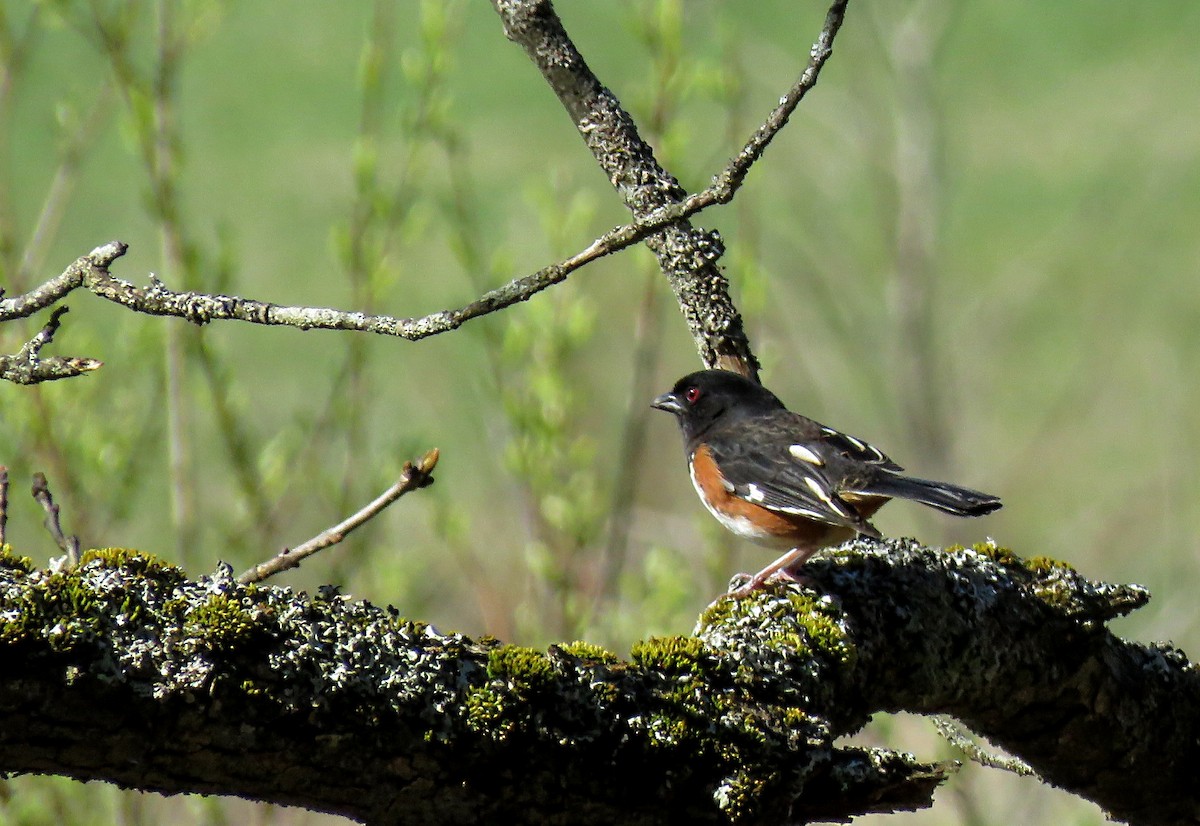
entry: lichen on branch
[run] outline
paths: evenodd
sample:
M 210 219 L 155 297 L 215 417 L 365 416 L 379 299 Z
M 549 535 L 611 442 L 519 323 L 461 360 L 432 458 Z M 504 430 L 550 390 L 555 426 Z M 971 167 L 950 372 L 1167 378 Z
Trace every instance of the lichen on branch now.
M 742 600 L 720 599 L 706 611 L 693 635 L 644 640 L 626 658 L 587 643 L 563 643 L 544 651 L 449 633 L 326 589 L 312 596 L 276 587 L 238 584 L 226 566 L 198 579 L 151 557 L 123 550 L 90 551 L 73 570 L 41 570 L 6 551 L 0 562 L 0 703 L 9 711 L 0 730 L 0 768 L 13 772 L 49 772 L 155 790 L 235 794 L 386 823 L 461 822 L 571 816 L 578 822 L 657 822 L 665 810 L 698 822 L 762 823 L 922 806 L 952 768 L 895 753 L 833 746 L 881 709 L 952 714 L 1029 761 L 1044 778 L 1090 798 L 1131 822 L 1154 822 L 1198 806 L 1188 772 L 1135 738 L 1187 750 L 1179 735 L 1195 710 L 1195 669 L 1177 651 L 1118 640 L 1102 622 L 1146 602 L 1144 589 L 1091 583 L 1060 562 L 1021 559 L 993 546 L 939 552 L 907 542 L 854 542 L 808 564 L 809 588 L 783 584 Z M 1111 784 L 1105 774 L 1119 749 L 1126 783 Z M 1062 713 L 1031 728 L 1029 715 L 1047 707 Z M 1096 736 L 1087 755 L 1078 753 L 1078 735 Z M 1137 678 L 1138 691 L 1117 690 Z

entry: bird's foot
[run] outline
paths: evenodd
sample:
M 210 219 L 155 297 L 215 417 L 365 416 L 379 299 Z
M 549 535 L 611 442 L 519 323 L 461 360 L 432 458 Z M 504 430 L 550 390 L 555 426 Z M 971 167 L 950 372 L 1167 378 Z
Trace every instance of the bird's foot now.
M 809 585 L 811 580 L 799 572 L 808 558 L 812 556 L 816 549 L 803 549 L 797 548 L 785 554 L 749 578 L 745 583 L 731 588 L 727 595 L 739 599 L 747 596 L 771 582 L 780 581 Z M 739 574 L 732 579 L 731 583 L 747 575 Z

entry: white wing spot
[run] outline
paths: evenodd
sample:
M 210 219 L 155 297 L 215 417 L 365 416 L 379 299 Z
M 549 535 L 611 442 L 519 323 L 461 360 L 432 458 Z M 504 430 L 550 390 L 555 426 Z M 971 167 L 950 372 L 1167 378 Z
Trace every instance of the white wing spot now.
M 787 506 L 777 508 L 780 512 L 812 518 L 824 522 L 829 522 L 828 514 L 807 508 L 791 506 Z
M 833 511 L 838 514 L 843 516 L 847 515 L 844 509 L 832 499 L 830 495 L 821 485 L 818 481 L 811 477 L 805 476 L 805 482 L 815 495 Z
M 751 502 L 763 502 L 765 498 L 763 491 L 756 485 L 751 482 L 748 486 L 747 500 Z
M 831 503 L 829 495 L 825 489 L 813 477 L 805 477 L 804 480 L 807 485 L 817 497 L 828 504 Z
M 792 456 L 799 460 L 813 465 L 819 467 L 824 465 L 824 461 L 813 451 L 809 448 L 801 444 L 794 444 L 789 447 L 789 451 Z

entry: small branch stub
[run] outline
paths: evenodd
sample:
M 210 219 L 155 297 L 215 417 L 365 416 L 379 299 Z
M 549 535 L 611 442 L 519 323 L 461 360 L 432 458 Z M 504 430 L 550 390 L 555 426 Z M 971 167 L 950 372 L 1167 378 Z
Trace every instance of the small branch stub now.
M 40 356 L 42 349 L 52 342 L 61 322 L 61 317 L 70 309 L 66 306 L 60 306 L 53 311 L 49 320 L 38 333 L 14 355 L 0 355 L 0 379 L 11 381 L 19 384 L 30 385 L 52 380 L 77 376 L 98 369 L 103 363 L 91 358 L 80 357 Z
M 34 474 L 31 492 L 35 500 L 42 506 L 46 513 L 45 526 L 59 547 L 66 555 L 68 564 L 73 567 L 78 564 L 80 557 L 80 545 L 78 537 L 74 535 L 65 535 L 60 523 L 60 508 L 53 500 L 45 475 L 39 472 Z
M 7 467 L 0 465 L 0 549 L 6 544 L 6 531 L 9 479 Z

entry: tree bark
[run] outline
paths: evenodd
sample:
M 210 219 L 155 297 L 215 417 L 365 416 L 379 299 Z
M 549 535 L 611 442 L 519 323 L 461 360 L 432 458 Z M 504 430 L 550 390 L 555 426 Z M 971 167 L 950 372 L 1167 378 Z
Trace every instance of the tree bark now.
M 58 774 L 166 793 L 228 794 L 345 815 L 369 823 L 801 822 L 923 806 L 953 766 L 924 763 L 904 754 L 832 745 L 880 710 L 951 714 L 1030 763 L 1044 779 L 1096 802 L 1131 823 L 1193 822 L 1200 811 L 1194 773 L 1198 716 L 1196 668 L 1170 647 L 1121 641 L 1102 624 L 1148 600 L 1142 588 L 1091 583 L 1057 562 L 1020 560 L 1001 549 L 934 551 L 907 542 L 853 543 L 808 564 L 808 586 L 782 585 L 740 601 L 720 599 L 707 609 L 693 634 L 635 643 L 628 659 L 581 642 L 540 651 L 444 632 L 326 589 L 312 597 L 276 587 L 237 584 L 227 566 L 194 581 L 167 564 L 122 550 L 90 551 L 76 570 L 40 571 L 10 555 L 0 565 L 0 772 Z

